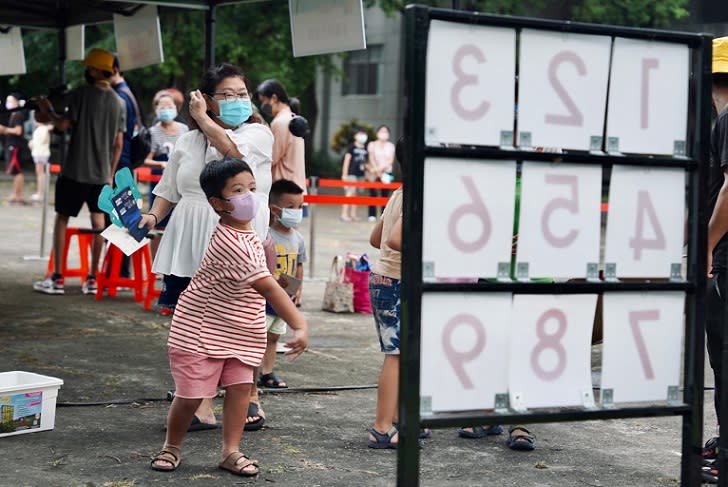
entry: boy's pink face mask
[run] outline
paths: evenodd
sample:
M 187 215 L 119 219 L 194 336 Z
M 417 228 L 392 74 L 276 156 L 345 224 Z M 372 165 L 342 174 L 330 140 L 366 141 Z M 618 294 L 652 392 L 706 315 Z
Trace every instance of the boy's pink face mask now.
M 254 192 L 250 191 L 243 194 L 234 196 L 225 200 L 233 204 L 233 209 L 228 212 L 231 217 L 238 221 L 247 222 L 253 220 L 257 214 L 258 206 L 258 200 Z

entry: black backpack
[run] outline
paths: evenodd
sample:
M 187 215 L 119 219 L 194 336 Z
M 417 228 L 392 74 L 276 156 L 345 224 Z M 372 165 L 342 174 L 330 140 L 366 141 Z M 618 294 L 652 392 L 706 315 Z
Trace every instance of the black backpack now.
M 131 168 L 135 169 L 141 166 L 151 150 L 151 132 L 143 123 L 143 119 L 136 99 L 133 94 L 127 87 L 119 89 L 129 96 L 132 101 L 135 111 L 138 128 L 131 140 L 131 151 L 130 158 Z

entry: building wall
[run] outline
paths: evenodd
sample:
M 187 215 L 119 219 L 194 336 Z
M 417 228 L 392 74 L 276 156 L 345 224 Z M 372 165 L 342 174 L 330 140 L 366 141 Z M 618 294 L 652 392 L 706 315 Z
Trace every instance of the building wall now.
M 319 152 L 324 144 L 328 149 L 332 136 L 340 125 L 348 122 L 353 118 L 376 127 L 381 124 L 387 124 L 391 130 L 391 137 L 393 141 L 400 135 L 402 122 L 401 105 L 401 82 L 403 67 L 400 61 L 401 47 L 401 17 L 398 13 L 388 18 L 378 6 L 365 10 L 365 32 L 368 46 L 381 44 L 383 48 L 379 95 L 342 95 L 342 80 L 335 76 L 328 77 L 320 73 L 317 80 L 317 98 L 320 102 L 320 119 L 314 139 L 315 150 Z M 335 63 L 343 69 L 343 57 L 336 55 L 334 59 Z M 341 154 L 330 153 L 335 156 Z

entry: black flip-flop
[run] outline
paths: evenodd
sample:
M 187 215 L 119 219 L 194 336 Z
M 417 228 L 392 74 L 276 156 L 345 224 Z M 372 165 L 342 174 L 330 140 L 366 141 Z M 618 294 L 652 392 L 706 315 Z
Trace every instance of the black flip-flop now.
M 246 417 L 253 417 L 258 416 L 259 419 L 251 422 L 246 422 L 244 428 L 245 431 L 255 431 L 261 429 L 265 423 L 265 418 L 259 414 L 259 405 L 253 402 L 249 402 L 248 409 Z
M 499 435 L 503 433 L 503 427 L 500 425 L 492 425 L 486 428 L 482 426 L 476 426 L 472 427 L 473 431 L 467 431 L 466 429 L 462 428 L 458 431 L 458 435 L 463 438 L 474 439 L 478 439 L 493 435 Z
M 215 423 L 205 423 L 200 421 L 197 416 L 194 416 L 192 421 L 187 431 L 189 432 L 209 430 L 217 429 L 218 425 Z

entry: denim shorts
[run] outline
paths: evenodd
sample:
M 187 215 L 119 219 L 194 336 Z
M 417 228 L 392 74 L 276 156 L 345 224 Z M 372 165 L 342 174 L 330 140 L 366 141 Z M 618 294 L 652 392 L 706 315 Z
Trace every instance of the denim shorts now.
M 400 339 L 400 281 L 395 279 L 371 273 L 369 279 L 369 289 L 373 315 L 375 322 L 381 350 L 384 354 L 399 355 Z

